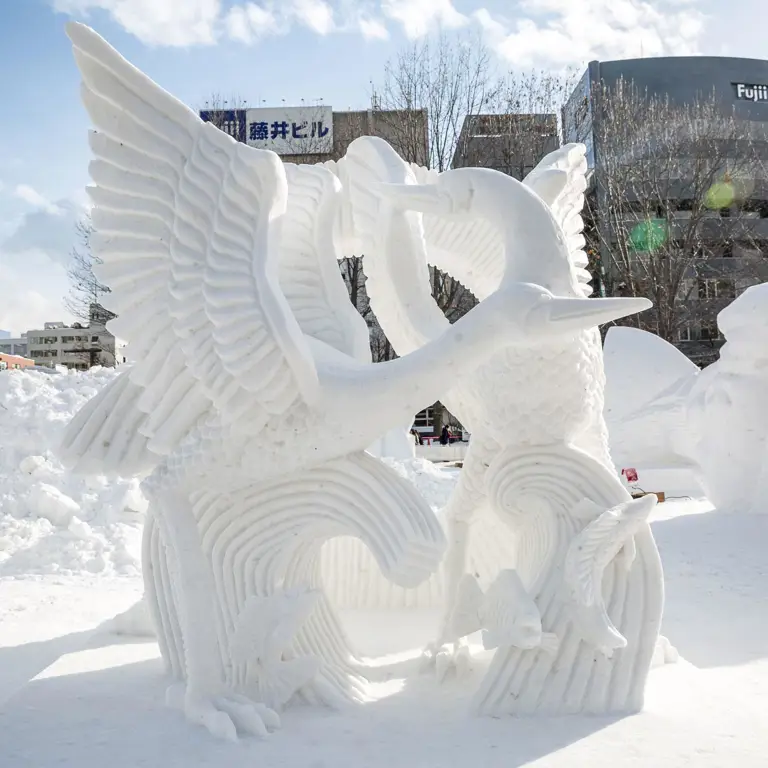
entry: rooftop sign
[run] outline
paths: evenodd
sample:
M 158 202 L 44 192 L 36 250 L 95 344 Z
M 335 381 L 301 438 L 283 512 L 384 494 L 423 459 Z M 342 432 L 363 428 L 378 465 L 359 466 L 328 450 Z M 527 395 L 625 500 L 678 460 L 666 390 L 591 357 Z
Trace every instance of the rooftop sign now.
M 736 91 L 736 99 L 756 102 L 768 102 L 768 85 L 760 84 L 733 83 Z
M 306 155 L 331 153 L 333 148 L 333 115 L 331 106 L 315 106 L 313 107 L 292 107 L 247 109 L 241 110 L 203 111 L 199 114 L 203 120 L 212 122 L 239 141 L 254 147 L 273 151 L 280 155 Z

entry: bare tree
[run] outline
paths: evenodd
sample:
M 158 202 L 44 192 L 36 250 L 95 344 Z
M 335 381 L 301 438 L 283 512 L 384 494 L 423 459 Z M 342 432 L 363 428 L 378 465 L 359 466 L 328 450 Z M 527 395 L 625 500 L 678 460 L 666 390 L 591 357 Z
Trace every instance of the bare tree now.
M 647 297 L 655 303 L 653 311 L 629 318 L 624 322 L 651 330 L 670 342 L 693 340 L 713 344 L 718 338 L 715 315 L 746 286 L 759 281 L 763 270 L 758 258 L 766 243 L 760 239 L 759 219 L 768 216 L 765 164 L 768 144 L 752 125 L 727 113 L 714 94 L 679 106 L 667 99 L 641 92 L 631 83 L 621 82 L 611 88 L 597 89 L 592 108 L 595 115 L 596 193 L 588 197 L 595 226 L 590 230 L 591 252 L 600 258 L 604 293 Z
M 91 367 L 97 365 L 115 365 L 115 339 L 104 327 L 107 322 L 117 316 L 102 306 L 103 297 L 111 290 L 97 278 L 93 270 L 94 266 L 103 262 L 93 253 L 90 244 L 92 226 L 89 219 L 84 219 L 75 226 L 79 242 L 72 251 L 68 272 L 70 287 L 69 293 L 64 300 L 64 305 L 67 310 L 77 320 L 72 326 L 74 332 L 69 343 L 73 345 L 67 352 L 79 356 L 82 367 Z
M 450 38 L 441 32 L 436 38 L 417 42 L 386 64 L 382 86 L 373 93 L 373 109 L 391 112 L 386 119 L 387 138 L 407 161 L 419 163 L 442 172 L 451 167 L 465 116 L 480 114 L 497 98 L 499 86 L 492 77 L 490 53 L 479 37 L 462 36 Z M 423 117 L 423 113 L 428 114 L 428 126 Z
M 373 362 L 381 362 L 393 359 L 397 357 L 392 346 L 383 332 L 372 310 L 365 286 L 366 278 L 363 269 L 363 257 L 349 256 L 340 260 L 339 265 L 351 302 L 363 318 L 368 326 L 372 358 Z
M 459 138 L 456 154 L 456 165 L 490 167 L 522 180 L 544 156 L 560 145 L 559 117 L 575 83 L 574 72 L 552 73 L 532 69 L 531 71 L 510 73 L 501 81 L 488 105 L 488 114 L 469 116 Z
M 200 110 L 200 117 L 239 141 L 246 142 L 247 126 L 245 122 L 245 116 L 238 114 L 246 109 L 247 104 L 241 97 L 235 94 L 225 98 L 222 94 L 215 92 L 205 101 L 203 106 Z
M 465 117 L 482 113 L 497 96 L 499 87 L 492 77 L 490 54 L 480 38 L 467 36 L 449 37 L 441 33 L 435 38 L 418 42 L 401 52 L 386 65 L 382 85 L 374 89 L 372 107 L 380 126 L 378 133 L 390 142 L 405 160 L 443 172 L 452 166 Z M 453 322 L 476 303 L 470 292 L 450 276 L 430 268 L 433 296 L 448 318 Z
M 90 238 L 92 231 L 92 226 L 89 219 L 85 219 L 77 223 L 76 230 L 79 242 L 73 249 L 67 275 L 70 283 L 70 290 L 64 301 L 64 305 L 68 312 L 76 318 L 78 322 L 86 324 L 90 323 L 96 313 L 110 319 L 115 316 L 100 305 L 104 295 L 110 293 L 110 288 L 97 279 L 93 271 L 93 266 L 102 262 L 90 249 Z

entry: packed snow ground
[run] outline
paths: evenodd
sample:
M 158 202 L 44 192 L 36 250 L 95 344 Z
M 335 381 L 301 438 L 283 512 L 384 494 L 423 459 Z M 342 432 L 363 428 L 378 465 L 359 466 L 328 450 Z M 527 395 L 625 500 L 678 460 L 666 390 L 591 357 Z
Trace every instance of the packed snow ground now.
M 235 745 L 219 743 L 163 705 L 165 680 L 156 645 L 151 639 L 118 637 L 109 619 L 134 603 L 142 593 L 138 556 L 144 506 L 134 482 L 83 481 L 64 472 L 51 451 L 71 413 L 113 374 L 107 371 L 51 377 L 15 371 L 0 375 L 0 650 L 0 765 L 4 768 L 97 768 L 226 766 L 387 767 L 396 761 L 405 768 L 460 766 L 648 766 L 712 768 L 765 766 L 768 748 L 768 568 L 768 516 L 714 511 L 705 502 L 674 500 L 659 506 L 653 526 L 665 567 L 667 595 L 663 632 L 682 657 L 677 663 L 656 666 L 651 672 L 645 712 L 629 718 L 483 719 L 467 715 L 468 688 L 451 681 L 438 688 L 431 675 L 419 673 L 419 649 L 435 633 L 436 615 L 346 613 L 344 621 L 361 654 L 376 657 L 374 702 L 342 713 L 295 707 L 284 714 L 282 730 L 263 742 L 248 737 Z M 395 467 L 416 482 L 435 507 L 444 504 L 457 475 L 418 461 Z M 479 656 L 474 675 L 481 675 L 486 658 Z

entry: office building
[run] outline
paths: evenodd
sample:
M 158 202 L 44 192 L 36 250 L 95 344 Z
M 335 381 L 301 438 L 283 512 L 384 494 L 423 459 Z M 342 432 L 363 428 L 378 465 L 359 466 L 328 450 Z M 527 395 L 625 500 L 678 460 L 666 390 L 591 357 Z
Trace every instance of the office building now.
M 9 332 L 4 331 L 0 333 L 0 354 L 4 354 L 9 355 L 25 357 L 28 350 L 26 334 L 23 334 L 19 337 L 12 337 Z
M 557 116 L 553 114 L 479 114 L 466 116 L 463 122 L 452 163 L 452 167 L 481 167 L 494 169 L 521 180 L 537 165 L 544 156 L 556 149 L 560 144 Z
M 719 57 L 666 57 L 590 63 L 564 108 L 562 114 L 564 141 L 586 144 L 590 178 L 588 236 L 595 258 L 594 265 L 602 270 L 600 292 L 619 294 L 627 291 L 627 274 L 657 306 L 640 318 L 641 327 L 662 334 L 697 363 L 705 365 L 714 360 L 723 341 L 717 329 L 716 314 L 748 286 L 768 279 L 768 182 L 765 172 L 768 155 L 768 61 Z M 664 153 L 664 145 L 680 151 L 677 158 Z M 618 120 L 616 109 L 623 98 L 625 111 Z M 659 255 L 649 270 L 649 252 Z M 675 308 L 664 317 L 664 302 Z M 659 128 L 649 126 L 655 111 Z M 640 137 L 633 147 L 632 132 Z M 681 275 L 669 277 L 678 268 Z M 634 100 L 636 109 L 626 108 Z M 637 107 L 642 101 L 648 110 Z
M 113 367 L 124 360 L 116 346 L 115 337 L 101 324 L 92 322 L 87 326 L 77 323 L 68 326 L 61 322 L 47 322 L 42 330 L 31 330 L 27 332 L 28 356 L 37 365 L 52 368 L 58 365 L 77 370 L 86 370 L 95 366 Z

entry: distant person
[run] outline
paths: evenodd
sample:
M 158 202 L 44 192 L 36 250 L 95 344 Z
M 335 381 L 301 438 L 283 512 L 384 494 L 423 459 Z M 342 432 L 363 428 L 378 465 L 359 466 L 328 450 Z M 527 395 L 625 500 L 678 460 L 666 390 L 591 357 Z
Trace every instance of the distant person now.
M 450 441 L 451 434 L 448 425 L 444 425 L 442 429 L 439 441 L 441 445 L 449 445 Z
M 415 444 L 418 445 L 423 445 L 423 440 L 418 430 L 412 428 L 411 432 L 414 438 Z

